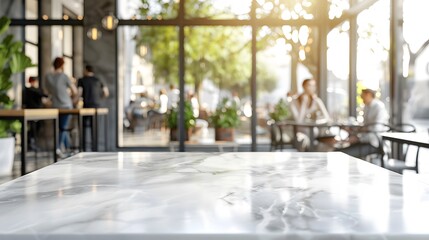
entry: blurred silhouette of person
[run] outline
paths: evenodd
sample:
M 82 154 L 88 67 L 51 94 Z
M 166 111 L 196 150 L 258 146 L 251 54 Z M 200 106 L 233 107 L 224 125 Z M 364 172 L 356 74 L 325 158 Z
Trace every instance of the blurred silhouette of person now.
M 179 90 L 175 88 L 174 84 L 170 84 L 169 89 L 168 93 L 167 91 L 168 103 L 168 109 L 174 108 L 178 106 L 177 105 L 179 101 Z
M 363 120 L 364 127 L 362 128 L 363 132 L 361 132 L 356 135 L 350 135 L 347 141 L 350 143 L 350 146 L 346 148 L 339 150 L 348 154 L 355 157 L 364 157 L 370 154 L 379 152 L 380 142 L 380 138 L 379 134 L 385 129 L 382 124 L 388 124 L 389 119 L 389 115 L 383 102 L 376 98 L 376 91 L 371 89 L 363 89 L 361 95 L 361 97 L 365 105 L 364 110 L 364 122 Z
M 165 89 L 161 89 L 159 93 L 159 108 L 158 112 L 162 114 L 166 113 L 168 109 L 168 103 L 169 99 L 167 95 L 167 93 Z
M 35 109 L 42 108 L 47 101 L 47 95 L 43 93 L 39 86 L 39 81 L 38 77 L 30 76 L 28 82 L 29 80 L 30 87 L 25 88 L 24 97 L 24 107 L 28 109 Z M 37 150 L 36 143 L 36 136 L 39 131 L 41 127 L 42 121 L 30 121 L 30 129 L 28 133 L 28 145 L 30 150 Z
M 330 118 L 329 114 L 322 100 L 317 96 L 316 91 L 316 81 L 313 79 L 307 79 L 303 81 L 302 85 L 304 92 L 294 99 L 292 101 L 291 107 L 292 113 L 296 122 L 302 122 L 306 121 L 315 122 L 317 121 L 322 122 L 329 122 Z
M 290 107 L 295 122 L 300 123 L 308 122 L 317 123 L 325 123 L 331 120 L 328 112 L 322 100 L 317 96 L 316 91 L 316 81 L 313 79 L 305 79 L 302 84 L 304 92 L 291 100 Z M 307 150 L 310 145 L 310 141 L 314 140 L 309 138 L 311 129 L 308 127 L 298 127 L 297 132 L 296 139 L 298 144 L 297 148 L 301 151 Z M 318 134 L 318 128 L 313 129 L 315 136 L 319 135 Z
M 72 99 L 71 95 L 73 96 L 77 94 L 77 90 L 76 86 L 72 83 L 70 79 L 64 72 L 64 59 L 58 56 L 53 62 L 54 71 L 47 74 L 44 80 L 43 88 L 45 93 L 51 98 L 53 108 L 64 109 L 72 109 L 73 107 Z M 57 153 L 60 157 L 64 157 L 60 147 L 64 146 L 66 148 L 70 147 L 69 146 L 67 133 L 66 131 L 69 124 L 70 119 L 71 115 L 61 115 L 59 118 L 59 143 Z
M 109 95 L 109 91 L 105 83 L 104 83 L 95 76 L 94 71 L 92 66 L 87 65 L 85 69 L 84 76 L 78 80 L 78 86 L 79 94 L 83 99 L 83 108 L 99 108 L 101 105 L 101 98 L 107 98 Z
M 42 108 L 44 103 L 45 102 L 46 102 L 48 96 L 42 92 L 42 91 L 39 87 L 39 81 L 38 77 L 30 76 L 28 82 L 29 80 L 30 87 L 26 88 L 25 91 L 25 103 L 24 101 L 25 108 L 32 109 Z
M 167 112 L 168 108 L 168 97 L 165 89 L 160 89 L 159 94 L 158 103 L 155 105 L 159 107 L 158 108 L 149 110 L 147 114 L 148 116 L 148 127 L 151 128 L 161 128 L 163 123 L 163 117 L 166 112 Z
M 109 91 L 105 84 L 101 80 L 95 76 L 93 67 L 90 65 L 86 65 L 83 77 L 78 80 L 78 86 L 79 96 L 83 98 L 83 108 L 97 108 L 101 107 L 101 98 L 107 98 L 109 95 Z M 93 119 L 90 117 L 84 117 L 84 124 L 85 128 L 91 127 Z
M 199 103 L 197 98 L 194 93 L 190 92 L 188 94 L 188 100 L 190 101 L 193 111 L 193 116 L 196 118 L 200 117 L 199 116 Z
M 238 92 L 237 91 L 233 91 L 232 94 L 232 99 L 234 103 L 235 103 L 238 108 L 240 108 L 241 104 L 241 101 L 238 95 Z

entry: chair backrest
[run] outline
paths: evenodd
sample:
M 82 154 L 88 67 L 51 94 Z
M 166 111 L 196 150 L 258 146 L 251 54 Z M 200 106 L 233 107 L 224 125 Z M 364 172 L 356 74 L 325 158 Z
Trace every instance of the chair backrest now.
M 404 124 L 398 124 L 391 127 L 391 131 L 393 132 L 397 132 L 410 133 L 416 132 L 416 127 L 414 125 L 406 123 L 402 123 Z
M 392 130 L 392 127 L 390 125 L 383 123 L 371 123 L 364 126 L 363 125 L 363 130 L 364 128 L 366 132 L 370 132 L 378 134 L 379 133 L 388 132 Z
M 282 131 L 280 127 L 274 122 L 270 122 L 269 124 L 270 128 L 271 140 L 271 144 L 273 145 L 281 143 L 282 139 Z
M 372 123 L 366 125 L 362 127 L 367 134 L 371 134 L 373 136 L 370 138 L 379 143 L 377 148 L 379 152 L 378 152 L 382 157 L 387 151 L 388 153 L 390 147 L 386 145 L 384 145 L 382 140 L 381 133 L 388 132 L 392 130 L 392 128 L 390 125 L 383 123 Z
M 395 125 L 392 127 L 391 132 L 397 132 L 408 133 L 412 133 L 416 132 L 416 128 L 414 125 L 406 123 L 402 123 L 404 124 L 399 124 Z M 409 146 L 410 145 L 405 145 L 405 148 L 402 149 L 403 153 L 402 152 L 402 157 L 400 157 L 404 162 L 406 157 L 406 156 L 408 152 Z M 404 148 L 404 145 L 403 146 Z

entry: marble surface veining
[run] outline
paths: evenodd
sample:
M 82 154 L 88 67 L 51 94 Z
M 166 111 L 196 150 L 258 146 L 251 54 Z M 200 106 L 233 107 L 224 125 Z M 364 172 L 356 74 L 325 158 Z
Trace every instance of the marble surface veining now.
M 368 163 L 339 153 L 113 153 L 84 153 L 32 173 L 0 186 L 0 240 L 49 240 L 53 239 L 88 240 L 114 239 L 127 240 L 142 239 L 175 240 L 188 239 L 192 240 L 237 239 L 263 240 L 340 239 L 429 239 L 429 187 L 417 181 L 408 179 Z

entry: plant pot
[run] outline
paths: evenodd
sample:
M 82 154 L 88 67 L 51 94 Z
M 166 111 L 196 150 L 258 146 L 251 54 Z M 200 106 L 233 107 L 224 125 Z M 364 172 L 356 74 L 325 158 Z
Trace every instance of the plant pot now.
M 174 128 L 170 129 L 170 141 L 179 141 L 179 130 L 177 128 Z M 185 141 L 189 141 L 189 138 L 191 134 L 191 129 L 186 129 L 185 132 Z
M 8 176 L 12 174 L 12 172 L 14 157 L 15 138 L 11 137 L 7 137 L 9 138 L 0 138 L 0 157 L 1 155 L 0 162 L 0 176 Z
M 215 141 L 234 141 L 234 128 L 216 128 L 215 131 Z

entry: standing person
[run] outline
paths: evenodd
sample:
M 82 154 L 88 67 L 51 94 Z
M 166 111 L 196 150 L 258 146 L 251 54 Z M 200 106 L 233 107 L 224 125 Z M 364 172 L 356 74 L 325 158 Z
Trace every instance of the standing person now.
M 168 102 L 168 109 L 176 108 L 179 101 L 179 95 L 180 91 L 179 90 L 175 88 L 174 84 L 170 84 L 168 94 L 167 92 Z
M 169 101 L 166 90 L 165 89 L 161 89 L 159 93 L 159 113 L 164 114 L 167 112 L 168 108 L 168 101 Z
M 83 98 L 83 108 L 97 108 L 101 107 L 101 98 L 107 98 L 109 94 L 108 88 L 106 86 L 102 81 L 95 77 L 94 70 L 91 65 L 86 65 L 85 69 L 84 76 L 78 80 L 78 88 L 79 96 Z M 84 117 L 84 124 L 85 130 L 88 126 L 92 126 L 93 119 L 88 117 Z
M 46 75 L 44 85 L 43 85 L 45 93 L 50 96 L 52 103 L 52 108 L 65 109 L 69 109 L 73 108 L 72 98 L 70 97 L 77 94 L 77 89 L 75 85 L 73 85 L 70 79 L 64 72 L 64 59 L 60 57 L 56 57 L 53 63 L 54 71 Z M 61 146 L 68 148 L 69 146 L 68 141 L 68 137 L 66 131 L 68 125 L 70 120 L 71 115 L 63 115 L 59 117 L 59 143 L 57 153 L 60 157 L 64 156 L 61 150 Z
M 85 69 L 84 77 L 78 80 L 78 86 L 79 94 L 83 99 L 83 108 L 99 108 L 101 105 L 101 98 L 107 98 L 109 95 L 109 91 L 106 85 L 102 81 L 95 77 L 94 71 L 92 66 L 87 65 Z
M 361 97 L 365 105 L 364 110 L 364 119 L 362 131 L 356 135 L 351 135 L 348 140 L 350 146 L 346 148 L 340 150 L 340 151 L 348 154 L 355 157 L 364 157 L 371 154 L 375 153 L 379 153 L 380 142 L 380 138 L 379 133 L 383 131 L 386 127 L 382 126 L 388 124 L 389 119 L 389 115 L 385 107 L 384 103 L 376 98 L 376 91 L 369 89 L 363 89 L 361 95 Z

